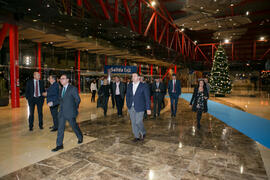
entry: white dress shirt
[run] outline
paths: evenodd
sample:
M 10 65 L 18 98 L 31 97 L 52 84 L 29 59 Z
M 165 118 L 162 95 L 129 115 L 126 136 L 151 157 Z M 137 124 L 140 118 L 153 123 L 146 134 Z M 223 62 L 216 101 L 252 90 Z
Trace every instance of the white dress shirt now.
M 120 95 L 120 90 L 119 85 L 120 87 L 120 82 L 116 82 L 116 88 L 115 95 Z
M 133 82 L 133 95 L 135 95 L 135 94 L 140 82 L 136 83 Z
M 34 97 L 36 97 L 36 92 L 35 94 L 36 88 L 36 82 L 37 80 L 38 88 L 38 96 L 37 97 L 41 96 L 40 91 L 39 84 L 39 80 L 34 79 Z
M 140 82 L 136 83 L 133 82 L 133 96 L 134 96 L 138 87 Z M 134 105 L 134 99 L 132 105 L 133 107 Z

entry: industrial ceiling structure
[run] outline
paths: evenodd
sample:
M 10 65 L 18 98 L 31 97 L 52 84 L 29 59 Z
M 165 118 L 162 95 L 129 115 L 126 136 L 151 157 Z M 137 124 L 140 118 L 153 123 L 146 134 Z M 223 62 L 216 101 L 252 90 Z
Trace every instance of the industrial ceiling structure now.
M 232 64 L 251 62 L 262 63 L 270 56 L 270 44 L 268 39 L 270 38 L 270 5 L 269 0 L 158 0 L 70 0 L 42 0 L 38 1 L 26 0 L 0 0 L 1 17 L 0 21 L 3 25 L 6 22 L 19 24 L 19 38 L 29 39 L 34 42 L 53 42 L 53 46 L 75 49 L 92 53 L 103 54 L 132 61 L 167 66 L 174 64 L 189 66 L 196 66 L 211 65 L 214 55 L 216 49 L 219 44 L 224 44 L 228 56 Z

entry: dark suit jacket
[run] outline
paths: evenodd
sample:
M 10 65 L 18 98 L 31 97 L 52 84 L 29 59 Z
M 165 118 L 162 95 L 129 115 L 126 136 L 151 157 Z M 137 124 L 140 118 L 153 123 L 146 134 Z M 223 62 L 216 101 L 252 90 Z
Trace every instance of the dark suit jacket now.
M 31 79 L 27 81 L 26 85 L 25 96 L 27 100 L 32 100 L 34 97 L 34 79 Z M 39 80 L 39 88 L 41 97 L 43 98 L 42 93 L 45 92 L 44 84 L 42 80 Z
M 196 112 L 197 111 L 197 107 L 198 95 L 197 97 L 198 93 L 198 87 L 195 87 L 194 90 L 190 103 L 191 106 L 192 104 L 192 111 Z M 206 97 L 208 98 L 206 99 L 204 99 L 204 112 L 207 112 L 208 111 L 207 100 L 209 98 L 209 96 L 208 91 L 206 87 L 204 87 L 203 93 L 205 98 Z
M 63 88 L 63 87 L 60 89 L 59 96 L 60 107 L 59 116 L 67 119 L 74 118 L 78 115 L 78 111 L 79 105 L 81 100 L 79 95 L 78 93 L 78 89 L 75 87 L 71 85 L 68 85 L 67 89 L 63 98 L 61 96 Z
M 163 98 L 164 94 L 165 92 L 166 94 L 166 88 L 164 83 L 159 83 L 159 87 L 157 88 L 156 82 L 155 81 L 152 85 L 152 90 L 154 98 Z M 161 89 L 160 90 L 160 92 L 156 92 L 157 89 Z
M 141 112 L 147 110 L 151 110 L 150 103 L 150 92 L 149 87 L 147 84 L 143 83 L 140 82 L 137 88 L 135 95 L 133 95 L 133 83 L 129 83 L 127 88 L 126 99 L 126 103 L 129 110 L 132 106 L 133 101 L 134 103 L 134 107 L 136 112 Z
M 177 97 L 178 96 L 181 94 L 181 85 L 179 80 L 176 80 L 176 84 L 175 89 Z M 169 95 L 172 95 L 173 94 L 172 90 L 173 92 L 173 84 L 172 80 L 170 80 L 168 86 L 168 91 Z
M 122 99 L 124 99 L 126 91 L 126 85 L 122 82 L 121 81 L 119 85 L 120 95 Z M 116 82 L 112 84 L 112 93 L 114 97 L 116 94 Z
M 52 84 L 47 90 L 47 103 L 52 102 L 53 102 L 53 106 L 58 105 L 59 103 L 59 84 L 56 82 Z

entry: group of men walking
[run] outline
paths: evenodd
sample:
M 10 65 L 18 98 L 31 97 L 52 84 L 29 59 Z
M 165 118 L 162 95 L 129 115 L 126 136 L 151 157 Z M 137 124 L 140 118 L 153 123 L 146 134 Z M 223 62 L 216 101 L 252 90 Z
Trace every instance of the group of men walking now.
M 26 98 L 28 101 L 30 111 L 29 120 L 29 131 L 33 131 L 34 113 L 35 106 L 37 105 L 39 122 L 39 128 L 43 130 L 43 114 L 42 109 L 44 102 L 44 98 L 47 97 L 47 105 L 49 106 L 53 119 L 53 126 L 51 127 L 51 131 L 58 131 L 57 134 L 56 147 L 52 151 L 54 152 L 63 149 L 63 142 L 65 126 L 67 120 L 78 138 L 78 144 L 83 143 L 83 135 L 76 121 L 79 105 L 81 100 L 76 87 L 72 86 L 69 82 L 69 77 L 65 74 L 61 75 L 60 80 L 61 86 L 58 84 L 56 76 L 52 75 L 49 76 L 48 80 L 51 85 L 45 92 L 43 81 L 41 81 L 39 72 L 34 72 L 34 78 L 29 80 L 28 81 L 26 87 Z M 154 103 L 154 117 L 159 116 L 160 115 L 161 107 L 167 89 L 165 84 L 158 79 L 150 86 L 146 83 L 142 82 L 140 76 L 136 73 L 132 73 L 132 82 L 127 83 L 121 82 L 118 76 L 115 77 L 115 81 L 112 85 L 112 95 L 115 101 L 117 108 L 117 112 L 119 116 L 122 116 L 122 112 L 125 95 L 126 97 L 126 103 L 131 121 L 132 129 L 134 136 L 134 141 L 143 140 L 146 135 L 146 131 L 144 127 L 143 120 L 145 112 L 149 115 L 151 115 L 151 101 L 150 99 L 151 95 L 150 90 L 152 92 Z M 177 75 L 173 74 L 173 78 L 168 85 L 168 91 L 171 101 L 171 116 L 175 118 L 177 109 L 178 98 L 181 93 L 181 88 L 180 81 L 175 79 Z M 104 79 L 105 84 L 106 79 Z
M 47 97 L 47 105 L 49 106 L 53 119 L 53 126 L 51 127 L 52 131 L 58 131 L 57 134 L 56 147 L 52 151 L 54 152 L 63 149 L 63 143 L 64 133 L 66 121 L 68 121 L 70 125 L 75 133 L 78 139 L 78 144 L 83 143 L 83 135 L 77 123 L 76 122 L 76 118 L 78 114 L 78 110 L 81 99 L 80 98 L 77 88 L 69 84 L 69 77 L 65 74 L 61 75 L 60 80 L 62 86 L 61 88 L 57 82 L 56 76 L 50 75 L 48 79 L 51 85 L 45 93 L 44 85 L 42 80 L 40 80 L 40 76 L 39 72 L 34 72 L 34 78 L 27 81 L 26 87 L 26 91 L 25 95 L 28 102 L 30 112 L 29 117 L 29 131 L 33 131 L 34 113 L 35 106 L 37 106 L 38 111 L 39 127 L 42 131 L 43 127 L 43 111 L 44 97 Z

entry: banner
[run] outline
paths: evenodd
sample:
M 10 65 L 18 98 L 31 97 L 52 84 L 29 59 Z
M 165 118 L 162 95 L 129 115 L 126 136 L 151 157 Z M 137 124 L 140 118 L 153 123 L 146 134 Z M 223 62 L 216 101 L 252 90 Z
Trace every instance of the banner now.
M 104 68 L 104 74 L 108 74 L 108 72 L 113 73 L 122 73 L 129 74 L 136 73 L 137 71 L 137 67 L 135 66 L 117 66 L 105 65 Z

